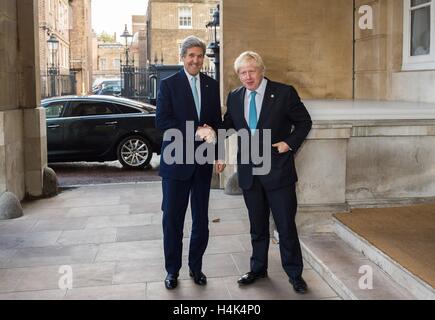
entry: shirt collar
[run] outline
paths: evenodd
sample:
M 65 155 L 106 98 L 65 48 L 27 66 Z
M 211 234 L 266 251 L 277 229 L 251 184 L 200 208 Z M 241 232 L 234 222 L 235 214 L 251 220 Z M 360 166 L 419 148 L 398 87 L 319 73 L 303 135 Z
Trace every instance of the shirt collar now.
M 188 78 L 189 82 L 193 81 L 192 80 L 192 78 L 196 77 L 197 81 L 200 80 L 199 72 L 196 76 L 192 76 L 184 67 L 184 71 L 185 73 Z
M 265 78 L 263 78 L 262 82 L 261 82 L 259 87 L 254 91 L 260 96 L 264 96 L 267 84 L 267 79 Z M 250 95 L 252 91 L 247 89 L 246 92 L 247 95 Z

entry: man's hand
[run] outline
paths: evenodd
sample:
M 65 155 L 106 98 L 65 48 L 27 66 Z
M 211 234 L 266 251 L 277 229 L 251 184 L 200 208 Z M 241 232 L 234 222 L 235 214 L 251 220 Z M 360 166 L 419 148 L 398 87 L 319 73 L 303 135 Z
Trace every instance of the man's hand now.
M 196 132 L 196 136 L 205 141 L 208 143 L 215 144 L 217 139 L 216 136 L 216 132 L 213 130 L 214 129 L 206 124 L 205 123 L 202 127 L 198 127 L 197 131 Z
M 226 166 L 226 164 L 221 160 L 217 160 L 215 164 L 215 169 L 217 173 L 222 173 L 224 170 Z
M 271 146 L 277 148 L 278 153 L 283 154 L 281 153 L 285 153 L 291 150 L 291 149 L 286 142 L 279 142 Z

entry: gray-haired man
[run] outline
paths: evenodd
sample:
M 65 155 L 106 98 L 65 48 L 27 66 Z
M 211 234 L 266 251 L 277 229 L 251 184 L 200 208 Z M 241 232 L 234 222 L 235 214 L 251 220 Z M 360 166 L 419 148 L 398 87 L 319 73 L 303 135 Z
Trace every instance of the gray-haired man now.
M 162 204 L 163 218 L 165 265 L 168 274 L 165 280 L 166 289 L 174 289 L 177 285 L 177 280 L 182 262 L 182 251 L 183 229 L 185 216 L 190 197 L 192 216 L 192 227 L 189 252 L 189 263 L 190 275 L 197 285 L 206 285 L 206 277 L 202 272 L 202 258 L 207 246 L 209 234 L 208 225 L 208 206 L 213 164 L 198 164 L 195 159 L 193 164 L 187 163 L 186 148 L 186 141 L 194 141 L 195 135 L 186 130 L 188 122 L 194 123 L 194 133 L 204 127 L 210 127 L 217 131 L 221 124 L 221 113 L 218 83 L 213 79 L 201 73 L 206 49 L 205 44 L 198 38 L 192 36 L 183 40 L 181 56 L 184 66 L 180 72 L 166 79 L 162 80 L 157 100 L 156 127 L 162 130 L 178 129 L 182 133 L 184 143 L 183 154 L 183 164 L 174 164 L 163 156 L 166 148 L 170 149 L 172 141 L 164 141 L 162 145 L 162 155 L 160 165 L 160 174 L 162 178 L 163 200 Z M 200 146 L 202 142 L 194 142 L 195 150 Z

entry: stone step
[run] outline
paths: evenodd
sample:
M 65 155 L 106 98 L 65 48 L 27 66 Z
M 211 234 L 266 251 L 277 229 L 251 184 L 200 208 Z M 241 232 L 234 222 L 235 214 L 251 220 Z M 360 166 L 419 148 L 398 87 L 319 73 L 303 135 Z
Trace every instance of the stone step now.
M 374 246 L 365 239 L 353 231 L 340 221 L 334 218 L 333 217 L 335 234 L 356 251 L 362 254 L 389 275 L 396 283 L 405 288 L 413 295 L 415 299 L 424 300 L 435 300 L 435 289 L 430 285 L 417 276 L 379 249 Z
M 398 284 L 380 268 L 361 253 L 355 250 L 351 247 L 334 233 L 326 233 L 302 236 L 300 238 L 303 256 L 313 269 L 318 272 L 327 283 L 338 293 L 341 298 L 349 300 L 405 300 L 416 299 L 413 295 Z

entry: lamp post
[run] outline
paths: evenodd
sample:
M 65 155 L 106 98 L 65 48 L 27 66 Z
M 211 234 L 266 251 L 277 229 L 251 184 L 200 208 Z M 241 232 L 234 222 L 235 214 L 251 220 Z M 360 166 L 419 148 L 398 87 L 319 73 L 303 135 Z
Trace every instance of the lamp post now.
M 48 47 L 51 52 L 52 57 L 51 60 L 51 64 L 47 67 L 48 75 L 50 76 L 51 86 L 51 96 L 56 96 L 56 77 L 59 73 L 59 69 L 56 63 L 56 58 L 59 45 L 59 41 L 58 40 L 54 34 L 51 34 L 48 40 L 47 41 Z
M 215 78 L 219 83 L 220 79 L 220 39 L 219 30 L 220 22 L 219 5 L 217 5 L 217 9 L 213 15 L 213 20 L 207 23 L 206 27 L 208 31 L 210 44 L 208 45 L 206 55 L 214 61 L 215 67 Z
M 134 65 L 134 57 L 131 61 L 131 65 L 130 62 L 129 54 L 131 42 L 129 44 L 129 37 L 132 41 L 133 36 L 129 32 L 127 28 L 127 24 L 125 24 L 125 28 L 123 32 L 120 37 L 125 38 L 125 62 L 123 65 L 121 59 L 121 76 L 123 76 L 122 96 L 127 97 L 133 97 L 133 85 Z

